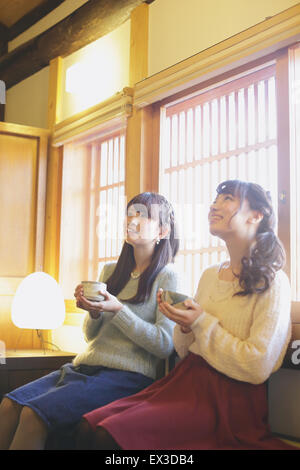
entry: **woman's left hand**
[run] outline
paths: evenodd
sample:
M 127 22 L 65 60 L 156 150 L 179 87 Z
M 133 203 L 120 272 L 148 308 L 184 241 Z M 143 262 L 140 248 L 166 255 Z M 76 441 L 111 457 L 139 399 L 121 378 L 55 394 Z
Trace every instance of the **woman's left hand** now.
M 191 299 L 189 299 L 184 302 L 184 304 L 187 308 L 187 310 L 177 309 L 172 306 L 167 302 L 163 302 L 159 303 L 159 308 L 162 313 L 167 317 L 176 323 L 180 326 L 183 332 L 188 332 L 191 326 L 196 319 L 200 316 L 203 311 L 200 305 Z
M 95 302 L 91 301 L 90 301 L 83 296 L 80 296 L 80 301 L 83 306 L 84 309 L 89 311 L 96 312 L 103 312 L 107 311 L 115 313 L 119 313 L 117 312 L 122 309 L 123 305 L 117 298 L 108 292 L 106 291 L 101 291 L 100 294 L 104 296 L 104 300 Z

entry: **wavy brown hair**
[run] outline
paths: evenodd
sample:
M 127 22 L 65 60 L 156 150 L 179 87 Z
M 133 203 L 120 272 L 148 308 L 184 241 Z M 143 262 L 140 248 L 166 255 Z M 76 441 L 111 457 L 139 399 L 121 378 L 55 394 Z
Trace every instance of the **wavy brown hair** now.
M 155 246 L 150 265 L 144 270 L 139 279 L 138 287 L 136 295 L 130 299 L 126 299 L 126 301 L 135 304 L 144 302 L 149 297 L 154 280 L 162 269 L 169 263 L 173 263 L 179 248 L 179 240 L 177 236 L 177 228 L 175 220 L 174 211 L 172 206 L 165 197 L 159 194 L 151 192 L 144 192 L 134 197 L 127 205 L 126 214 L 131 206 L 135 206 L 136 211 L 141 211 L 146 213 L 147 217 L 158 220 L 161 228 L 167 226 L 169 227 L 169 232 L 167 236 L 161 239 L 159 244 Z M 135 264 L 133 247 L 125 241 L 113 273 L 106 282 L 108 291 L 115 296 L 119 294 L 129 280 Z
M 250 209 L 259 211 L 263 216 L 256 233 L 256 242 L 251 248 L 250 257 L 243 257 L 241 261 L 242 267 L 239 277 L 239 283 L 242 290 L 234 295 L 244 296 L 254 293 L 261 293 L 267 290 L 270 286 L 275 277 L 275 273 L 284 266 L 286 257 L 284 249 L 282 244 L 274 231 L 276 220 L 269 191 L 265 191 L 260 185 L 253 183 L 236 180 L 229 180 L 220 184 L 217 188 L 217 194 L 231 194 L 232 196 L 240 198 L 240 207 L 245 199 L 249 202 Z

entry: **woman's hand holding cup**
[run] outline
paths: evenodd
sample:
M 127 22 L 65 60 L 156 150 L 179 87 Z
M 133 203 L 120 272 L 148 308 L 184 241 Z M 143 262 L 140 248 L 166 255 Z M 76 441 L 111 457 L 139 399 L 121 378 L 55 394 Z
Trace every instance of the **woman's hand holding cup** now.
M 93 319 L 99 318 L 102 312 L 107 311 L 117 313 L 123 306 L 116 297 L 107 292 L 105 283 L 100 283 L 89 281 L 84 281 L 76 287 L 74 295 L 76 299 L 76 303 L 77 307 L 88 311 Z

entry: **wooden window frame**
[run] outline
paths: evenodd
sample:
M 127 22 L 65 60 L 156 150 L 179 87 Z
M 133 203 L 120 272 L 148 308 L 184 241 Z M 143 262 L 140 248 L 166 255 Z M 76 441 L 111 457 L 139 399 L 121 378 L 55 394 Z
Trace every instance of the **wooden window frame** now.
M 151 113 L 156 117 L 152 119 L 151 127 L 156 129 L 155 143 L 160 142 L 159 134 L 160 128 L 161 114 L 159 110 L 166 107 L 171 104 L 190 98 L 209 88 L 219 83 L 225 83 L 234 77 L 238 77 L 244 74 L 248 71 L 251 72 L 265 66 L 267 64 L 275 64 L 276 70 L 277 128 L 278 158 L 278 234 L 285 247 L 287 258 L 286 264 L 284 269 L 288 276 L 291 277 L 291 268 L 290 264 L 291 250 L 291 235 L 290 194 L 290 159 L 285 157 L 290 154 L 290 136 L 289 131 L 290 127 L 289 112 L 289 49 L 294 43 L 288 44 L 288 46 L 232 69 L 228 72 L 222 73 L 191 87 L 185 89 L 173 94 L 169 94 L 166 98 L 150 104 L 144 107 L 140 97 L 142 92 L 138 96 L 137 106 L 138 104 L 144 112 Z M 300 301 L 292 301 L 292 312 L 293 322 L 300 323 Z M 152 164 L 157 170 L 159 167 L 160 144 L 156 147 L 156 151 L 152 152 Z M 158 172 L 152 175 L 153 181 L 148 177 L 148 186 L 157 191 L 159 186 L 158 181 Z

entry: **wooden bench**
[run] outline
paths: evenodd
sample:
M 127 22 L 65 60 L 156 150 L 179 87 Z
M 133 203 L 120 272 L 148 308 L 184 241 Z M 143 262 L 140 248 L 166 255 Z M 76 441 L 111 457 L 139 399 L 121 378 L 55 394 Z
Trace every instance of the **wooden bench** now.
M 269 421 L 270 427 L 273 433 L 279 436 L 296 441 L 300 441 L 300 347 L 300 305 L 293 301 L 291 310 L 292 324 L 292 336 L 281 368 L 270 377 L 268 381 L 268 393 Z
M 292 322 L 292 334 L 290 342 L 282 365 L 283 368 L 300 370 L 300 309 L 296 302 L 292 302 L 291 316 Z
M 276 373 L 272 375 L 268 382 L 268 387 L 269 397 L 274 395 L 275 401 L 273 400 L 269 414 L 273 417 L 280 417 L 283 413 L 278 413 L 282 408 L 282 402 L 278 403 L 278 398 L 280 394 L 272 392 L 278 392 L 277 380 L 272 383 L 273 378 L 278 379 L 278 375 L 284 370 L 286 369 L 288 373 L 295 374 L 295 369 L 300 370 L 300 363 L 298 366 L 292 362 L 292 354 L 296 351 L 292 347 L 292 342 L 300 338 L 300 308 L 298 311 L 295 303 L 292 309 L 292 338 L 281 369 Z M 277 418 L 275 425 L 275 431 L 271 428 L 273 432 L 281 437 L 289 439 L 293 441 L 300 440 L 300 419 L 299 422 L 299 435 L 297 427 L 294 431 L 292 416 L 294 416 L 294 407 L 300 409 L 297 402 L 290 400 L 288 401 L 289 409 L 287 413 L 285 409 L 284 411 L 286 419 L 280 422 Z M 62 433 L 62 435 L 57 434 L 48 439 L 46 447 L 48 449 L 71 449 L 74 444 L 72 438 L 72 434 Z M 165 364 L 165 370 L 161 369 L 159 375 L 163 376 L 169 372 L 177 363 L 179 359 L 176 353 L 174 351 Z M 297 387 L 296 393 L 300 398 L 300 374 L 296 374 L 299 378 L 299 387 Z M 279 376 L 279 382 L 281 383 L 281 387 L 285 388 L 284 383 Z M 285 427 L 284 428 L 285 423 L 290 420 Z

